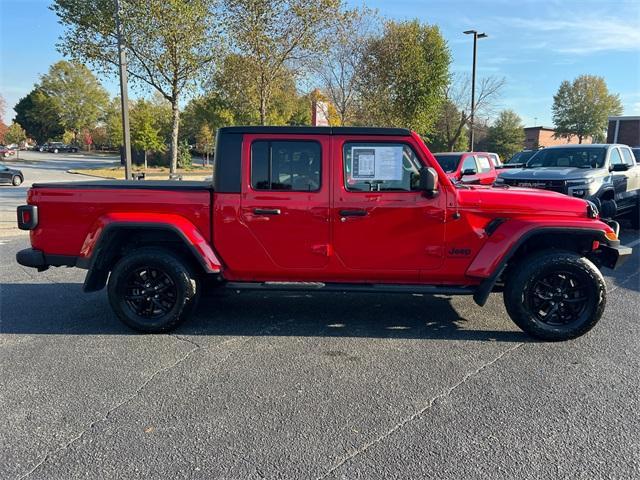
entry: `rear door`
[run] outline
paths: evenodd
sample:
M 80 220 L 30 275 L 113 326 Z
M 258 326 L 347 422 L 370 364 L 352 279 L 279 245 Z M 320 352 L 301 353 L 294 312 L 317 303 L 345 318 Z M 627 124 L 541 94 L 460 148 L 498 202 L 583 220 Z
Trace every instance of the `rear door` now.
M 418 172 L 425 163 L 420 147 L 412 138 L 362 139 L 334 136 L 333 201 L 331 216 L 335 256 L 342 266 L 345 276 L 374 281 L 418 281 L 420 270 L 436 269 L 443 263 L 444 219 L 447 195 L 443 192 L 434 198 L 427 198 L 418 188 Z
M 629 185 L 630 179 L 634 174 L 633 170 L 631 169 L 624 171 L 611 171 L 613 185 L 615 193 L 615 199 L 619 209 L 625 209 L 635 204 L 635 192 L 632 192 Z M 611 147 L 609 154 L 609 160 L 611 167 L 617 165 L 626 164 L 618 147 Z M 631 179 L 631 183 L 633 183 L 633 179 Z
M 255 266 L 256 273 L 272 273 L 279 270 L 286 270 L 292 278 L 296 277 L 296 268 L 302 277 L 304 270 L 316 270 L 325 268 L 328 262 L 329 246 L 329 195 L 330 191 L 329 158 L 330 136 L 315 136 L 296 135 L 294 140 L 277 135 L 245 135 L 243 145 L 243 191 L 241 201 L 241 218 L 255 240 L 256 248 L 262 252 L 264 260 Z

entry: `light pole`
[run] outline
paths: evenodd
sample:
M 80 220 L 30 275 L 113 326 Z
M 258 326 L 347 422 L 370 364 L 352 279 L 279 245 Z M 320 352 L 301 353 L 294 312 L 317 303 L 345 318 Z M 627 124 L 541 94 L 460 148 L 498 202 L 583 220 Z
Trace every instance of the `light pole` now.
M 482 38 L 486 38 L 487 34 L 483 33 L 479 33 L 475 30 L 469 30 L 462 33 L 467 34 L 473 34 L 474 41 L 473 42 L 473 55 L 472 78 L 471 108 L 470 119 L 470 151 L 474 151 L 474 126 L 475 104 L 475 91 L 476 69 L 477 45 L 477 40 Z
M 129 118 L 127 80 L 126 54 L 122 44 L 122 26 L 120 20 L 120 13 L 119 0 L 115 0 L 115 11 L 119 60 L 119 67 L 121 102 L 122 121 L 123 133 L 123 143 L 125 159 L 125 179 L 130 181 L 132 168 L 131 161 L 131 148 Z

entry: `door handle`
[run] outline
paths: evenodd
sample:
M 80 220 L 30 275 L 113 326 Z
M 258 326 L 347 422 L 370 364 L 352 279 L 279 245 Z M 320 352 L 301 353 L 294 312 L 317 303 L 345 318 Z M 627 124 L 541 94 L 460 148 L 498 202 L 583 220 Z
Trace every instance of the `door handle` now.
M 260 208 L 254 208 L 253 212 L 258 215 L 278 215 L 282 214 L 280 209 L 270 209 Z
M 362 209 L 355 209 L 351 210 L 340 210 L 339 212 L 340 216 L 344 217 L 353 216 L 365 216 L 367 215 L 367 211 Z

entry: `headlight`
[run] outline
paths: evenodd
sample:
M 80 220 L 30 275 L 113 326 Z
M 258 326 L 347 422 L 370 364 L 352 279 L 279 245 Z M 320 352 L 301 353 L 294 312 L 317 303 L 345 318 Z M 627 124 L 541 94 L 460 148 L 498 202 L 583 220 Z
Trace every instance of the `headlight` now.
M 596 180 L 593 178 L 584 178 L 586 179 L 572 180 L 567 181 L 567 186 L 570 187 L 577 187 L 586 186 L 591 184 Z

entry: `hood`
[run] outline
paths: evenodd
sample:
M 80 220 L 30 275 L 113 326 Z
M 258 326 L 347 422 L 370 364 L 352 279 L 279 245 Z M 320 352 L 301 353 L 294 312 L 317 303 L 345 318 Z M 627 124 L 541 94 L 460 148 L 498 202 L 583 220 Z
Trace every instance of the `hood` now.
M 479 208 L 485 211 L 497 211 L 505 215 L 513 214 L 532 213 L 538 215 L 562 215 L 583 217 L 587 216 L 587 202 L 582 199 L 571 197 L 551 191 L 530 188 L 508 187 L 474 186 L 467 188 L 457 190 L 460 204 L 460 208 Z
M 561 180 L 582 179 L 586 177 L 596 176 L 599 169 L 591 169 L 572 167 L 539 167 L 537 168 L 518 168 L 500 172 L 498 176 L 505 179 L 528 180 Z

